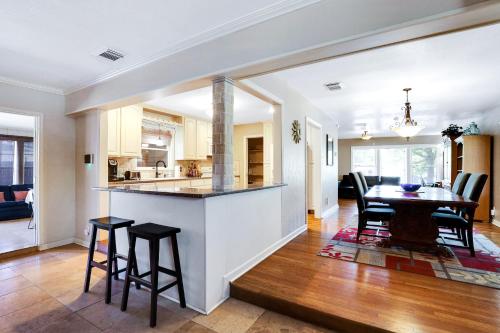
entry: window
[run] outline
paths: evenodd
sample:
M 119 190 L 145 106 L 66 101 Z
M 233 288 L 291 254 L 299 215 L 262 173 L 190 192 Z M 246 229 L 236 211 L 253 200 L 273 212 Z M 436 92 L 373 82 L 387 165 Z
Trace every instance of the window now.
M 24 142 L 23 162 L 24 166 L 23 171 L 23 183 L 26 184 L 33 184 L 33 142 Z
M 364 147 L 351 147 L 351 169 L 356 172 L 360 171 L 367 175 L 375 175 L 395 177 L 400 177 L 400 182 L 420 183 L 423 181 L 426 183 L 433 183 L 443 178 L 440 157 L 441 149 L 439 145 L 404 145 L 406 146 Z
M 400 177 L 401 181 L 406 181 L 407 175 L 407 148 L 383 148 L 379 150 L 380 158 L 380 162 L 378 175 L 383 176 L 396 177 Z
M 352 170 L 356 172 L 363 172 L 364 175 L 377 175 L 377 149 L 365 149 L 367 148 L 359 149 L 354 149 L 353 147 L 352 154 Z
M 9 140 L 0 140 L 0 185 L 12 185 L 14 180 L 14 172 L 15 150 L 15 141 Z
M 410 149 L 410 179 L 412 183 L 419 183 L 423 181 L 426 183 L 431 183 L 435 182 L 438 178 L 438 151 L 436 147 L 423 147 L 421 148 L 414 148 Z

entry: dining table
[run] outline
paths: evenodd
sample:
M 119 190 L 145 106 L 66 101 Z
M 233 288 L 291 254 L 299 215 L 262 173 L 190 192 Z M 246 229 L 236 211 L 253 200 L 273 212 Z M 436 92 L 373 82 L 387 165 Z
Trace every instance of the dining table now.
M 450 207 L 459 209 L 464 208 L 475 208 L 478 204 L 471 200 L 444 188 L 432 187 L 422 187 L 414 192 L 405 192 L 400 186 L 392 186 L 378 185 L 372 187 L 364 196 L 365 202 L 375 202 L 389 204 L 395 211 L 395 216 L 389 223 L 389 229 L 390 235 L 386 242 L 388 246 L 396 245 L 407 248 L 432 249 L 438 246 L 439 229 L 437 224 L 432 220 L 431 215 L 440 207 Z

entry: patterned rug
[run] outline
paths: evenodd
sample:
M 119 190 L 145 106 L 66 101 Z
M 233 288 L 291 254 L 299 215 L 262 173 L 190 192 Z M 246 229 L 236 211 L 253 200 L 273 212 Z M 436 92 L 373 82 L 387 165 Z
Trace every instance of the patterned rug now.
M 474 241 L 476 252 L 476 257 L 471 257 L 468 249 L 464 249 L 452 247 L 447 247 L 450 257 L 438 256 L 434 254 L 407 250 L 398 247 L 384 248 L 377 245 L 382 238 L 375 236 L 361 236 L 358 244 L 356 241 L 357 227 L 345 227 L 340 230 L 318 254 L 318 255 L 330 258 L 371 265 L 446 279 L 474 284 L 493 288 L 500 289 L 500 248 L 482 234 L 474 232 Z

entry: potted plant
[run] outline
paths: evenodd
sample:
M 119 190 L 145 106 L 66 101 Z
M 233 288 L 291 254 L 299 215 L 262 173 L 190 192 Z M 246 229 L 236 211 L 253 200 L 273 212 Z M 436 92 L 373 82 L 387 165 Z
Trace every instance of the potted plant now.
M 451 140 L 453 141 L 454 140 L 461 136 L 463 133 L 463 129 L 462 127 L 455 124 L 450 124 L 447 129 L 443 130 L 441 133 L 443 137 L 447 137 Z

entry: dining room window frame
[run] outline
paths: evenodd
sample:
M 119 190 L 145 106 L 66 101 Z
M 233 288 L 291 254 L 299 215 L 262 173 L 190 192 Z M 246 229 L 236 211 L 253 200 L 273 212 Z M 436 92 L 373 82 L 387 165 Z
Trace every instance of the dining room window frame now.
M 376 176 L 382 176 L 381 163 L 381 151 L 384 149 L 405 149 L 406 157 L 406 164 L 405 177 L 401 178 L 401 182 L 409 182 L 412 178 L 412 157 L 411 153 L 412 149 L 423 148 L 436 148 L 436 156 L 434 164 L 435 174 L 435 178 L 432 182 L 438 181 L 443 178 L 442 171 L 442 161 L 439 157 L 441 156 L 443 147 L 439 144 L 411 144 L 407 145 L 387 145 L 365 146 L 351 146 L 351 170 L 355 172 L 364 170 L 356 170 L 354 161 L 355 157 L 355 151 L 360 151 L 375 150 Z
M 0 134 L 0 141 L 7 141 L 14 142 L 13 168 L 13 173 L 12 177 L 11 184 L 0 184 L 1 185 L 25 184 L 25 173 L 26 157 L 24 152 L 25 150 L 25 143 L 29 142 L 34 143 L 34 137 L 12 135 Z M 34 161 L 31 161 L 31 167 L 33 168 Z M 30 172 L 33 175 L 34 169 Z M 33 176 L 32 177 L 31 182 L 33 182 Z

